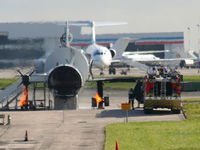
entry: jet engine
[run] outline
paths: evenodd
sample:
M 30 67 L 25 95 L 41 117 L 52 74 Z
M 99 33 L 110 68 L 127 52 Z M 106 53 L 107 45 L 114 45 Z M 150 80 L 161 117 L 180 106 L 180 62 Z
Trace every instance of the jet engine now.
M 111 53 L 112 59 L 116 54 L 116 50 L 112 49 L 109 49 Z
M 77 105 L 77 95 L 80 89 L 88 78 L 89 74 L 89 65 L 88 60 L 84 54 L 84 51 L 82 50 L 77 49 L 73 48 L 59 48 L 53 52 L 49 55 L 44 63 L 44 73 L 47 73 L 47 80 L 48 88 L 53 92 L 54 100 L 54 108 L 57 109 L 76 109 Z
M 50 73 L 48 79 L 48 86 L 50 89 L 54 89 L 54 94 L 58 95 L 69 96 L 75 96 L 78 92 L 82 85 L 82 76 L 80 72 L 74 67 L 70 65 L 62 65 L 55 67 Z

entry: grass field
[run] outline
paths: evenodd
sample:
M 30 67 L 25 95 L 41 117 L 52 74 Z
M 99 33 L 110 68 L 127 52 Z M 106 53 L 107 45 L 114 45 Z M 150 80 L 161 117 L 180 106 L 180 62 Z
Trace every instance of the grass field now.
M 3 89 L 7 87 L 17 81 L 18 80 L 14 78 L 12 79 L 0 79 L 0 89 Z
M 129 90 L 130 88 L 135 86 L 135 83 L 133 82 L 121 82 L 113 83 L 105 82 L 104 84 L 104 88 L 116 89 Z M 0 79 L 0 89 L 4 89 L 5 88 L 14 82 L 16 82 L 17 79 Z M 184 81 L 187 81 L 200 82 L 200 76 L 184 76 Z M 96 82 L 86 82 L 85 86 L 83 87 L 88 88 L 96 88 Z M 125 76 L 128 77 L 132 77 L 130 76 Z M 119 77 L 118 75 L 117 77 Z
M 104 88 L 117 89 L 125 90 L 129 90 L 129 89 L 134 87 L 135 85 L 135 83 L 133 82 L 119 82 L 113 83 L 105 82 L 104 84 Z M 96 82 L 86 82 L 85 86 L 83 87 L 86 88 L 96 88 Z
M 200 82 L 200 76 L 184 76 L 183 79 L 185 81 L 191 81 L 196 82 Z
M 115 142 L 118 141 L 120 149 L 125 150 L 199 150 L 200 148 L 200 103 L 190 103 L 184 105 L 184 110 L 188 116 L 187 120 L 175 122 L 176 121 L 162 122 L 135 122 L 124 124 L 125 123 L 111 124 L 106 127 L 106 137 L 105 150 L 110 150 L 115 149 Z
M 188 98 L 190 99 L 186 98 L 181 98 L 181 101 L 184 102 L 200 102 L 200 99 L 198 98 Z
M 104 84 L 104 88 L 119 89 L 125 90 L 129 90 L 130 88 L 135 86 L 135 83 L 133 82 L 121 82 L 113 83 L 105 82 Z M 187 81 L 200 82 L 200 76 L 184 76 L 184 81 Z M 96 88 L 96 82 L 86 82 L 85 88 Z

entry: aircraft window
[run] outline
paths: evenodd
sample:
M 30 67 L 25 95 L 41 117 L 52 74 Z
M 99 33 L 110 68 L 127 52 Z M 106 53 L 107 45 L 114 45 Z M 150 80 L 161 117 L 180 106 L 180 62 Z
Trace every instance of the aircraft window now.
M 101 55 L 101 54 L 97 49 L 94 53 L 94 55 Z

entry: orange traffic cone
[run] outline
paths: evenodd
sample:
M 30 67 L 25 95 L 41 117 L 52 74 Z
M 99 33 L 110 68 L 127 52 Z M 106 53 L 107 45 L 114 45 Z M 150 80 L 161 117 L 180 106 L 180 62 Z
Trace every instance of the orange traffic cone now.
M 28 134 L 27 129 L 25 133 L 25 137 L 24 141 L 28 141 Z
M 116 140 L 116 145 L 115 150 L 119 150 L 118 142 Z

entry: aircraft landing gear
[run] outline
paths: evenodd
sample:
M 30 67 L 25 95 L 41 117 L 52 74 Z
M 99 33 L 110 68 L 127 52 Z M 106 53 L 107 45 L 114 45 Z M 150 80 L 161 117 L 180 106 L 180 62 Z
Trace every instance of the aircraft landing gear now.
M 114 76 L 116 74 L 116 70 L 112 65 L 110 66 L 109 67 L 109 75 L 113 74 Z
M 104 74 L 103 69 L 101 69 L 100 74 L 100 76 L 103 76 Z

